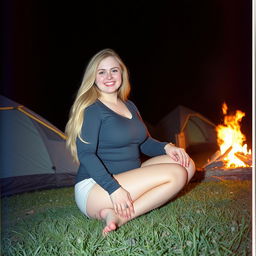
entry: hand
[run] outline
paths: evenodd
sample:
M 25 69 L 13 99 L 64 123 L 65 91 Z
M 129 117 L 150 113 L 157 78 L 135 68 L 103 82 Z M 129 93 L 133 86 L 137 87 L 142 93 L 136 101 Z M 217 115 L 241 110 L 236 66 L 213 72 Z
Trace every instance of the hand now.
M 165 149 L 167 155 L 169 155 L 174 161 L 178 163 L 184 167 L 188 167 L 190 162 L 190 158 L 188 154 L 187 154 L 183 148 L 176 147 L 176 146 L 171 143 L 170 143 L 166 145 L 164 149 Z
M 128 191 L 127 191 L 121 187 L 120 188 L 113 192 L 110 196 L 113 206 L 114 209 L 116 214 L 122 217 L 129 218 L 131 218 L 131 215 L 134 214 L 134 209 L 132 200 L 130 195 Z

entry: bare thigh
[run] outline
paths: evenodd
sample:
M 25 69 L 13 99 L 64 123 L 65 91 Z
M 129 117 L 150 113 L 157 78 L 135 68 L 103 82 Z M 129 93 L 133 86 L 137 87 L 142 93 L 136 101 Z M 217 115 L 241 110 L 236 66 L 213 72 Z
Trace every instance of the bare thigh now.
M 166 155 L 159 155 L 161 156 L 154 157 L 149 159 L 144 162 L 143 162 L 141 166 L 143 167 L 156 164 L 165 163 L 171 163 L 180 164 L 179 162 L 175 162 L 170 156 Z M 184 168 L 187 170 L 188 174 L 188 178 L 187 182 L 189 182 L 195 173 L 195 165 L 192 159 L 190 159 L 189 166 Z
M 139 168 L 119 174 L 114 176 L 121 186 L 129 192 L 133 201 L 137 200 L 140 197 L 146 192 L 162 184 L 169 182 L 173 182 L 174 186 L 178 186 L 183 187 L 186 183 L 188 177 L 187 172 L 181 165 L 174 163 L 162 163 L 160 164 L 155 164 L 143 166 Z M 112 208 L 112 203 L 109 194 L 97 184 L 95 184 L 90 192 L 87 202 L 87 211 L 88 215 L 95 218 L 99 218 L 98 214 L 100 210 L 107 208 Z

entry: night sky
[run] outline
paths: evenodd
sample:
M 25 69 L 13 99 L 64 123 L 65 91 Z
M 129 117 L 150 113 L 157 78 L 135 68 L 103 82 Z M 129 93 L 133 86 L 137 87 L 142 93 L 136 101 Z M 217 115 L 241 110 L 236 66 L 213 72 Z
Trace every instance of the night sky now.
M 48 120 L 60 129 L 64 130 L 70 108 L 80 84 L 87 62 L 95 53 L 104 48 L 112 48 L 117 51 L 129 68 L 132 87 L 130 99 L 135 102 L 145 120 L 154 126 L 162 118 L 178 105 L 182 105 L 200 113 L 216 124 L 222 122 L 221 107 L 224 100 L 232 111 L 239 109 L 247 113 L 241 126 L 248 138 L 249 146 L 251 142 L 252 102 L 251 30 L 252 32 L 251 1 L 247 0 L 207 0 L 193 1 L 189 0 L 169 1 L 91 1 L 83 1 L 83 5 L 78 1 L 47 1 L 29 0 L 23 1 L 5 0 L 2 8 L 3 30 L 4 37 L 3 46 L 3 69 L 1 94 L 26 106 Z

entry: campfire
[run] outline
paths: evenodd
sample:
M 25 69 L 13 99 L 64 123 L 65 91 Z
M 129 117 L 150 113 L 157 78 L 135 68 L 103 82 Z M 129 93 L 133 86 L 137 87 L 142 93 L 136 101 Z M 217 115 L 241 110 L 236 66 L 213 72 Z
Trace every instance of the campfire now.
M 232 113 L 228 114 L 228 108 L 226 103 L 223 103 L 222 107 L 222 111 L 224 116 L 223 124 L 219 124 L 216 128 L 217 136 L 217 142 L 219 146 L 219 150 L 210 158 L 203 168 L 206 170 L 212 170 L 220 168 L 223 169 L 231 169 L 238 168 L 251 167 L 252 163 L 252 159 L 251 150 L 247 149 L 246 139 L 245 135 L 241 132 L 241 128 L 240 124 L 245 113 L 239 110 L 232 114 Z

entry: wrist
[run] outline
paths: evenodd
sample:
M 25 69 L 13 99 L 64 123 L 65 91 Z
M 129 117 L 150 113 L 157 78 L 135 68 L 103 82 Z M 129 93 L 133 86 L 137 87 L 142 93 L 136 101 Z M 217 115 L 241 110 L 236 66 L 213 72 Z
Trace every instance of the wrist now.
M 174 146 L 176 145 L 171 142 L 170 142 L 166 144 L 164 148 L 166 150 L 167 147 L 176 147 Z

